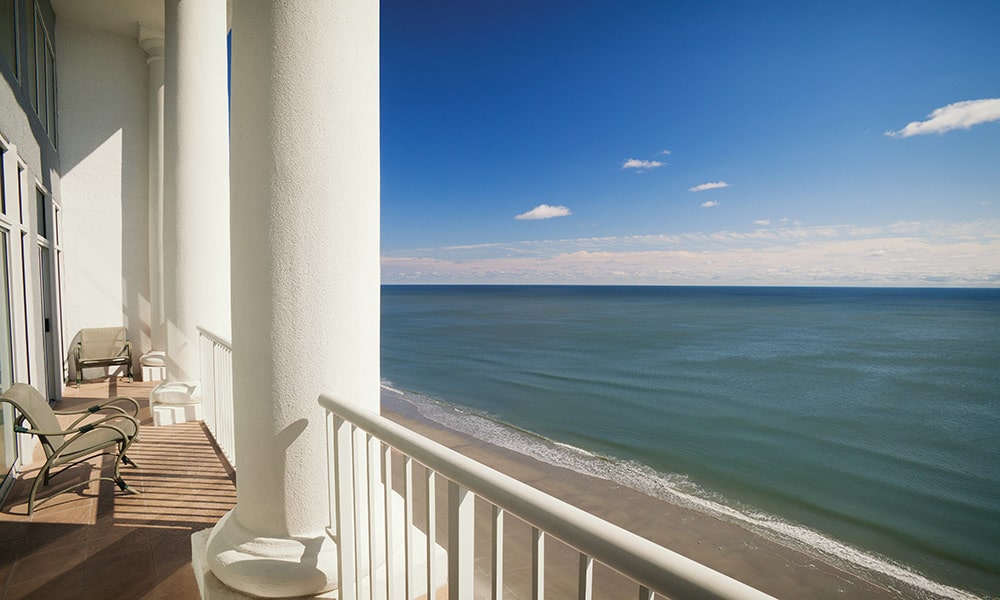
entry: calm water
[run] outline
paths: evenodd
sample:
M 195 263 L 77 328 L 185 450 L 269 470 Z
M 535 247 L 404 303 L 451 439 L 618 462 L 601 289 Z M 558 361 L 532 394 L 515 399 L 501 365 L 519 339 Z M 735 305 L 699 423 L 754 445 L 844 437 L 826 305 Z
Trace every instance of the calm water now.
M 931 582 L 1000 597 L 1000 290 L 934 290 L 791 288 L 384 286 L 382 296 L 382 371 L 390 385 L 458 406 L 560 443 L 559 447 L 496 425 L 494 429 L 517 445 L 556 448 L 546 460 L 588 463 L 586 451 L 609 460 L 590 460 L 590 464 L 652 493 L 676 494 L 773 535 L 816 548 L 844 563 L 861 563 L 945 594 L 962 595 Z

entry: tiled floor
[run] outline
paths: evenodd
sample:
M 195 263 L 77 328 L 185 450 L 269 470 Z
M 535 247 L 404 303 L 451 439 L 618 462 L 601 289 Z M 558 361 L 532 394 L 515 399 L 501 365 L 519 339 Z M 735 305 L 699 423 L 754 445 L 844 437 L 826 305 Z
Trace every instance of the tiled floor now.
M 135 397 L 143 408 L 141 437 L 128 452 L 139 468 L 121 467 L 124 479 L 142 494 L 132 495 L 119 491 L 112 482 L 102 481 L 60 495 L 36 508 L 34 516 L 27 516 L 27 495 L 36 472 L 30 464 L 21 475 L 0 510 L 0 599 L 29 598 L 52 600 L 63 598 L 155 598 L 186 599 L 199 597 L 191 565 L 190 537 L 193 532 L 212 526 L 236 501 L 234 477 L 199 422 L 154 428 L 148 410 L 148 395 L 153 384 L 105 380 L 68 388 L 58 410 L 75 408 L 120 395 Z M 54 480 L 52 486 L 77 478 L 84 482 L 100 469 L 110 474 L 112 458 L 105 456 L 77 466 Z

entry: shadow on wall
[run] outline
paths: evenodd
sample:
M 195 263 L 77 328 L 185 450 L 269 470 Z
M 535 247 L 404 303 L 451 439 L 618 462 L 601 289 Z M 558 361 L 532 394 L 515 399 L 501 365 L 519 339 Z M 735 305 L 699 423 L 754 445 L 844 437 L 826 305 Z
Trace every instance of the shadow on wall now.
M 149 67 L 146 55 L 135 38 L 104 32 L 65 19 L 56 23 L 58 43 L 57 53 L 61 186 L 64 234 L 64 303 L 63 324 L 66 333 L 94 325 L 92 321 L 126 325 L 133 348 L 133 371 L 138 374 L 136 357 L 150 349 L 149 232 Z M 68 381 L 75 381 L 76 374 L 71 355 L 67 353 L 64 372 Z M 87 369 L 84 376 L 98 375 L 106 369 Z M 76 339 L 66 349 L 71 354 Z

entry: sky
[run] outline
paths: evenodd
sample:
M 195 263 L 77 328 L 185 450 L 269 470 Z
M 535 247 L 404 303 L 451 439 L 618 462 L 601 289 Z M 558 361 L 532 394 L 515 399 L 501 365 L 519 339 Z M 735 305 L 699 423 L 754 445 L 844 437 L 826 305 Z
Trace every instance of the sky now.
M 1000 287 L 1000 1 L 724 2 L 509 0 L 381 1 L 381 247 L 383 283 L 782 285 Z

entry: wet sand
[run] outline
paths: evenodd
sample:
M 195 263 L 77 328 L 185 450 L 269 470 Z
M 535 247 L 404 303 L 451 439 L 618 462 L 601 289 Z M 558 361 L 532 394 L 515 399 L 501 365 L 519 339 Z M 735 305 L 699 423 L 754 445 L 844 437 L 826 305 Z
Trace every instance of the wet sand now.
M 815 556 L 773 541 L 731 522 L 658 499 L 610 481 L 589 476 L 543 462 L 447 428 L 419 414 L 413 405 L 383 390 L 382 405 L 383 415 L 459 452 L 563 500 L 776 597 L 821 599 L 832 598 L 871 599 L 934 598 L 928 593 L 897 582 L 871 581 L 846 571 Z M 505 525 L 505 597 L 530 597 L 530 528 L 509 516 Z M 549 598 L 575 598 L 578 554 L 554 540 L 546 541 L 546 563 L 565 567 L 546 574 L 546 593 Z M 476 554 L 477 576 L 476 597 L 487 597 L 490 574 L 490 510 L 482 500 L 477 505 Z M 595 569 L 595 598 L 637 598 L 637 589 L 606 568 Z M 437 538 L 443 545 L 447 539 L 444 519 L 439 517 Z

